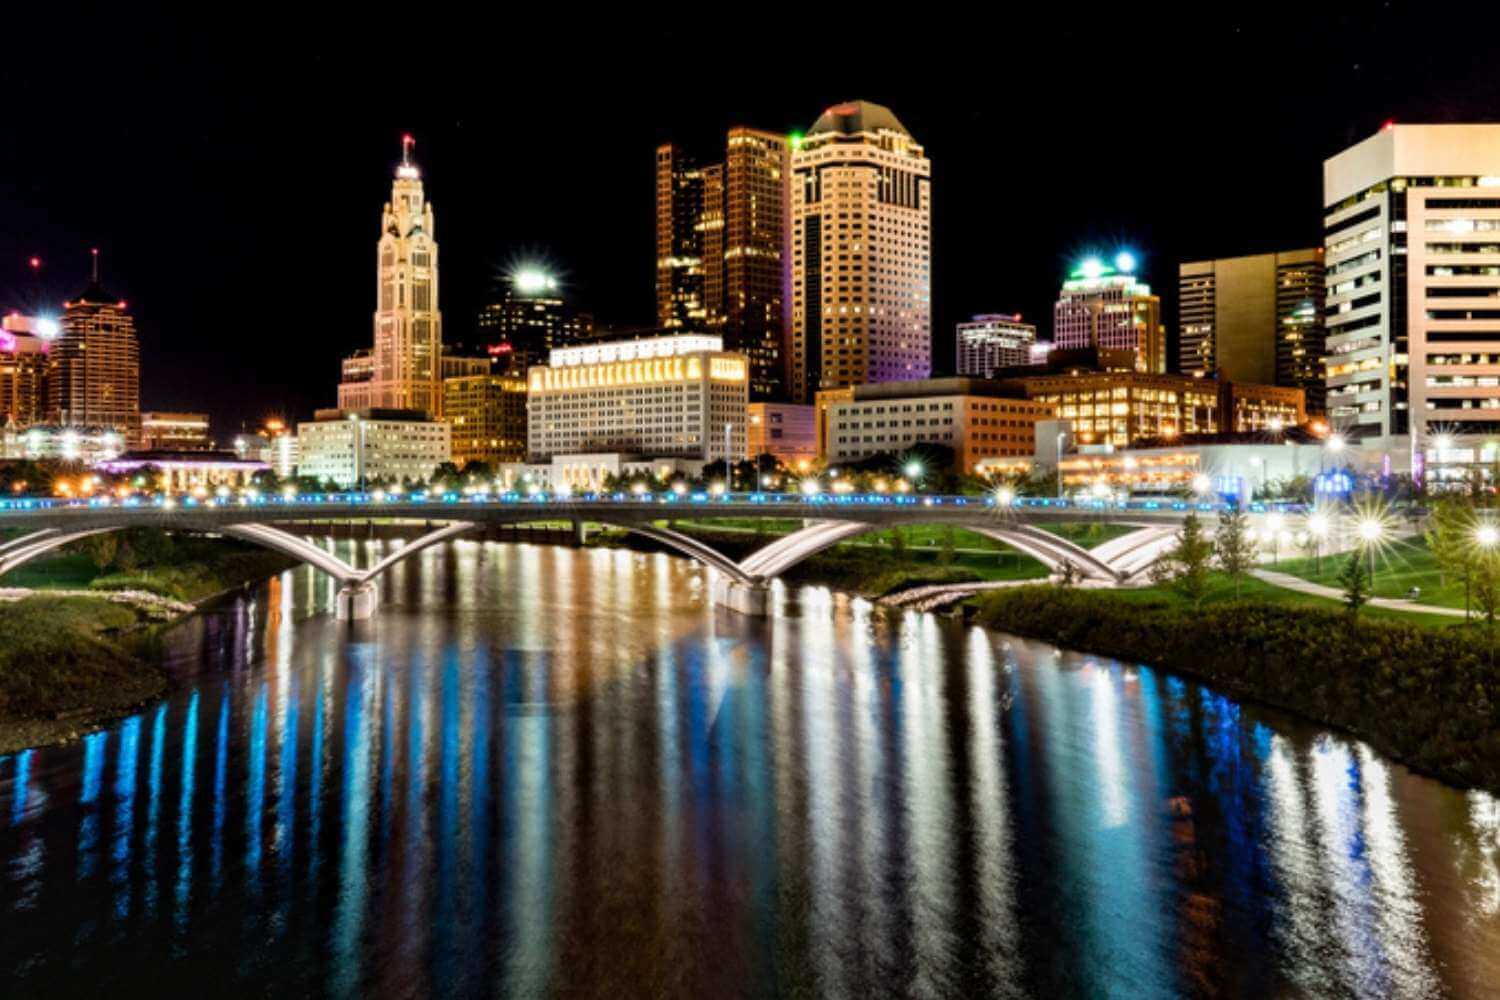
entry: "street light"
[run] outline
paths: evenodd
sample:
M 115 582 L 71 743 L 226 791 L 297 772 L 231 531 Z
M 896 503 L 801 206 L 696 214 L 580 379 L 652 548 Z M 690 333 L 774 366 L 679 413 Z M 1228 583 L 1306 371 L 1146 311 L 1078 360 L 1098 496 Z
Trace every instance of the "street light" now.
M 1008 508 L 1013 505 L 1015 498 L 1014 490 L 1007 486 L 1000 486 L 995 490 L 994 495 L 995 502 L 998 507 Z
M 1307 524 L 1309 533 L 1314 540 L 1316 565 L 1315 573 L 1321 576 L 1321 545 L 1328 535 L 1330 530 L 1330 521 L 1326 514 L 1319 512 L 1315 512 L 1308 517 Z
M 1062 500 L 1063 494 L 1063 478 L 1061 464 L 1063 453 L 1064 442 L 1068 432 L 1066 430 L 1059 432 L 1056 436 L 1056 466 L 1057 488 L 1057 497 Z
M 1272 513 L 1266 518 L 1267 531 L 1272 541 L 1273 555 L 1273 567 L 1279 563 L 1279 545 L 1283 530 L 1283 517 L 1278 513 Z
M 1206 474 L 1201 472 L 1194 475 L 1191 484 L 1193 492 L 1198 495 L 1200 499 L 1208 493 L 1212 486 L 1211 478 Z
M 1359 521 L 1357 527 L 1357 534 L 1366 548 L 1369 556 L 1371 583 L 1373 589 L 1375 572 L 1374 551 L 1383 536 L 1385 530 L 1384 526 L 1380 520 L 1372 517 L 1366 517 Z

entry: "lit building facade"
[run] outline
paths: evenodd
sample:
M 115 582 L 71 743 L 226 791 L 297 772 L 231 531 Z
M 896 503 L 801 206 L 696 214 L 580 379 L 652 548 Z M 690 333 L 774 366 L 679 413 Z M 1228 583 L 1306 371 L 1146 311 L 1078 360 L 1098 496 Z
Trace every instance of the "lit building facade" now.
M 814 405 L 752 401 L 747 408 L 747 456 L 754 459 L 768 453 L 784 465 L 795 467 L 814 462 L 819 454 L 817 420 Z
M 107 293 L 98 282 L 96 254 L 94 281 L 75 299 L 65 304 L 60 333 L 50 350 L 51 360 L 47 387 L 48 422 L 71 427 L 107 427 L 120 432 L 128 444 L 140 440 L 140 408 L 139 397 L 140 359 L 137 335 L 124 301 Z
M 39 322 L 33 317 L 11 314 L 0 319 L 0 426 L 23 428 L 45 420 L 47 409 L 47 382 L 50 363 L 50 339 L 39 334 Z
M 1282 252 L 1185 263 L 1179 266 L 1179 370 L 1182 374 L 1213 375 L 1234 380 L 1304 389 L 1312 412 L 1321 412 L 1324 392 L 1323 333 L 1324 272 L 1321 247 Z
M 118 475 L 130 475 L 144 470 L 156 475 L 155 488 L 174 493 L 211 491 L 221 486 L 236 490 L 251 485 L 255 474 L 269 470 L 268 463 L 255 459 L 242 458 L 234 452 L 161 449 L 146 449 L 129 451 L 94 465 L 97 470 Z
M 50 424 L 30 426 L 24 429 L 8 426 L 0 431 L 0 458 L 13 459 L 56 460 L 92 464 L 116 457 L 126 449 L 127 443 L 123 433 L 112 427 L 63 426 Z
M 1053 405 L 1017 397 L 1011 389 L 991 381 L 965 378 L 944 378 L 853 387 L 853 399 L 832 403 L 829 409 L 829 442 L 826 460 L 830 465 L 885 454 L 899 455 L 917 445 L 930 444 L 952 448 L 959 468 L 971 474 L 988 460 L 1010 457 L 1028 457 L 1034 453 L 1036 422 L 1053 418 Z
M 1022 322 L 1021 315 L 988 314 L 974 316 L 970 321 L 956 324 L 956 357 L 957 371 L 960 376 L 990 378 L 997 369 L 1031 364 L 1037 360 L 1037 333 L 1035 325 Z
M 411 480 L 426 481 L 440 464 L 451 460 L 450 428 L 446 422 L 430 420 L 422 410 L 371 409 L 356 411 L 337 409 L 316 411 L 314 421 L 298 423 L 299 476 L 309 476 L 321 482 L 330 480 L 344 488 L 375 483 L 403 484 Z
M 141 413 L 141 444 L 143 449 L 177 451 L 209 451 L 214 447 L 210 432 L 210 419 L 207 413 L 195 413 L 154 411 Z
M 1474 439 L 1500 433 L 1500 125 L 1392 125 L 1324 162 L 1327 371 L 1327 410 L 1334 427 L 1385 440 L 1386 447 L 1434 461 L 1434 441 L 1445 435 L 1458 439 L 1445 457 L 1450 462 L 1470 461 L 1477 455 Z
M 703 335 L 684 335 L 646 340 L 605 343 L 552 350 L 548 365 L 532 367 L 528 373 L 528 452 L 531 462 L 550 460 L 557 455 L 611 453 L 686 458 L 705 463 L 728 457 L 737 461 L 746 455 L 746 417 L 748 398 L 748 364 L 743 355 L 725 351 L 720 338 Z
M 240 460 L 256 460 L 266 465 L 279 477 L 285 479 L 291 478 L 297 474 L 299 455 L 298 437 L 295 432 L 288 428 L 280 421 L 270 421 L 260 433 L 237 435 L 233 440 L 233 452 Z
M 1322 443 L 1277 442 L 1273 443 L 1208 443 L 1122 450 L 1091 449 L 1061 458 L 1059 465 L 1063 487 L 1068 492 L 1082 491 L 1102 483 L 1113 492 L 1124 491 L 1133 495 L 1180 495 L 1194 490 L 1200 475 L 1209 477 L 1211 493 L 1248 497 L 1276 481 L 1316 475 L 1327 466 L 1327 455 Z
M 1057 350 L 1096 349 L 1114 351 L 1127 350 L 1135 352 L 1135 367 L 1137 371 L 1159 373 L 1166 371 L 1166 341 L 1159 298 L 1134 275 L 1090 259 L 1072 273 L 1063 286 L 1054 310 L 1054 343 Z
M 829 107 L 804 137 L 794 142 L 791 157 L 791 399 L 810 402 L 819 390 L 886 381 L 926 379 L 931 372 L 931 197 L 930 164 L 922 147 L 888 109 L 863 101 Z
M 411 157 L 412 139 L 403 140 L 403 159 L 396 172 L 390 201 L 384 206 L 377 250 L 377 308 L 373 320 L 374 334 L 368 379 L 339 384 L 339 408 L 389 408 L 419 410 L 431 417 L 440 416 L 441 390 L 442 323 L 438 305 L 438 255 L 432 206 L 425 199 L 421 174 Z
M 670 332 L 705 332 L 722 337 L 727 350 L 744 354 L 750 363 L 752 400 L 784 399 L 786 388 L 787 189 L 791 144 L 787 135 L 741 127 L 730 129 L 723 162 L 700 165 L 678 146 L 667 144 L 657 150 L 657 259 L 656 286 L 658 327 Z
M 1123 448 L 1137 441 L 1233 431 L 1277 431 L 1302 424 L 1306 418 L 1304 399 L 1301 390 L 1177 375 L 1115 370 L 1029 376 L 1006 380 L 1029 398 L 1053 406 L 1057 419 L 1071 422 L 1075 440 L 1083 444 L 1110 444 Z
M 493 465 L 525 461 L 527 446 L 527 384 L 525 378 L 517 375 L 478 374 L 447 378 L 444 382 L 444 418 L 451 428 L 452 461 L 461 468 L 469 462 L 478 461 Z

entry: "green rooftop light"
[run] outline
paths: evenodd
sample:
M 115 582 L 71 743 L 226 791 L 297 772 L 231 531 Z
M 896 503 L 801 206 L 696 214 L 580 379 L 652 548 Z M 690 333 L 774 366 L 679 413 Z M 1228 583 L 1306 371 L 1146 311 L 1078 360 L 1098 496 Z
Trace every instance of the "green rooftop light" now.
M 789 139 L 790 145 L 793 150 L 799 149 L 804 139 L 804 134 L 799 132 L 794 132 L 789 134 Z

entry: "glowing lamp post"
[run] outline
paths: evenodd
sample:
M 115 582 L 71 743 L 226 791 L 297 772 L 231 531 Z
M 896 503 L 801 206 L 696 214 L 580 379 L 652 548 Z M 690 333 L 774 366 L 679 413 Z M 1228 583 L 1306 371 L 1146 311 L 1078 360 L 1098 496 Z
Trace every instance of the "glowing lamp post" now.
M 1272 544 L 1273 566 L 1279 564 L 1279 545 L 1283 530 L 1283 519 L 1280 514 L 1272 513 L 1266 518 L 1267 532 Z
M 1208 494 L 1212 486 L 1211 478 L 1206 473 L 1198 473 L 1193 476 L 1191 483 L 1191 488 L 1194 493 L 1200 500 Z
M 1375 575 L 1375 564 L 1374 557 L 1375 549 L 1383 537 L 1385 529 L 1380 520 L 1371 517 L 1367 517 L 1359 521 L 1357 528 L 1357 533 L 1362 545 L 1366 548 L 1369 558 L 1371 580 L 1372 588 Z
M 1308 518 L 1307 525 L 1308 534 L 1313 541 L 1315 556 L 1315 573 L 1321 576 L 1321 548 L 1330 531 L 1330 524 L 1328 516 L 1320 512 L 1315 512 Z

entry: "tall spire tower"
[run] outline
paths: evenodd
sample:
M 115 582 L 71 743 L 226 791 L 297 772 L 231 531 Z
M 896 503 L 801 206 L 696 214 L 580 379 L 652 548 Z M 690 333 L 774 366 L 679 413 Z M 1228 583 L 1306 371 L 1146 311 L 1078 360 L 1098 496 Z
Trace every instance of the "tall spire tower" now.
M 373 318 L 374 336 L 367 380 L 341 382 L 338 405 L 345 408 L 381 407 L 420 410 L 435 418 L 441 416 L 441 315 L 438 309 L 438 255 L 432 206 L 425 199 L 421 173 L 412 156 L 414 141 L 409 134 L 402 139 L 402 157 L 393 181 L 391 199 L 384 206 L 377 250 L 377 307 Z

